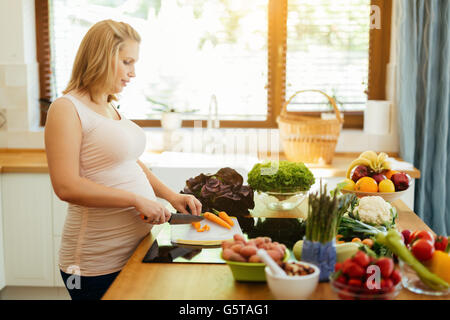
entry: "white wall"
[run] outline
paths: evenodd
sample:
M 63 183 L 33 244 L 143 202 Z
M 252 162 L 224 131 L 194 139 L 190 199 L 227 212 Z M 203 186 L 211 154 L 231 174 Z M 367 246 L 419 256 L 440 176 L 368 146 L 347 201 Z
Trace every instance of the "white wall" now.
M 0 5 L 0 42 L 2 46 L 0 53 L 0 112 L 6 116 L 7 122 L 0 130 L 0 148 L 43 148 L 43 137 L 42 130 L 38 128 L 39 120 L 39 107 L 38 103 L 39 89 L 38 66 L 36 56 L 36 49 L 34 0 L 1 0 Z
M 38 68 L 36 58 L 34 4 L 34 0 L 0 0 L 0 42 L 2 46 L 0 53 L 0 112 L 6 115 L 7 123 L 0 130 L 0 148 L 44 148 L 43 131 L 39 126 L 39 107 L 38 103 L 39 93 Z M 369 135 L 360 130 L 343 130 L 336 148 L 336 152 L 358 152 L 370 149 L 377 151 L 398 152 L 399 148 L 397 134 L 395 128 L 396 120 L 393 116 L 391 127 L 395 129 L 389 135 Z M 147 129 L 148 136 L 153 142 L 148 146 L 162 145 L 162 134 L 161 129 Z M 392 98 L 393 86 L 391 81 L 388 85 L 388 95 Z M 393 65 L 390 65 L 388 81 L 393 80 Z M 191 129 L 183 132 L 192 133 Z

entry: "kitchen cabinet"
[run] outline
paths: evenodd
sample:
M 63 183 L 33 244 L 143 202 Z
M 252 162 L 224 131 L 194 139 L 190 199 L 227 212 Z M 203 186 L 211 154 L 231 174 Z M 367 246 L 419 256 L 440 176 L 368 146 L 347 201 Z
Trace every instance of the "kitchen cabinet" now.
M 1 177 L 1 193 L 3 221 L 5 270 L 6 285 L 17 286 L 54 286 L 54 265 L 52 215 L 52 191 L 49 175 L 45 173 L 3 173 Z
M 0 196 L 0 291 L 1 290 L 5 287 L 6 283 L 5 278 L 4 254 L 3 235 L 3 225 L 2 204 L 2 200 Z M 2 187 L 0 182 L 0 195 L 2 194 Z

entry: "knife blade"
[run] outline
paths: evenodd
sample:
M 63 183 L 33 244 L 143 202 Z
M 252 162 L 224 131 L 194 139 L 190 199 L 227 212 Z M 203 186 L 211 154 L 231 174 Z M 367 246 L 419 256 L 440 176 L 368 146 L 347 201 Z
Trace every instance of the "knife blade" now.
M 169 224 L 189 224 L 193 222 L 196 222 L 201 221 L 205 218 L 202 216 L 198 216 L 190 214 L 185 214 L 177 212 L 178 213 L 172 213 L 170 218 L 168 221 Z M 140 216 L 143 221 L 149 222 L 146 217 L 142 214 Z
M 190 214 L 176 213 L 172 213 L 170 218 L 168 222 L 170 224 L 189 224 L 189 223 L 202 221 L 205 218 L 202 216 L 198 216 Z

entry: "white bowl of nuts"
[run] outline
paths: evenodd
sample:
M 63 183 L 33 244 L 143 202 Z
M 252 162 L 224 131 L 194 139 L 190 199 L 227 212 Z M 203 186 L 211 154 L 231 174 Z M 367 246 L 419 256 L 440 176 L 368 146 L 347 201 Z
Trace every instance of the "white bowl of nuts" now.
M 316 266 L 312 264 L 304 262 L 295 262 L 292 261 L 288 262 L 284 262 L 280 265 L 287 274 L 282 276 L 275 275 L 271 272 L 270 268 L 266 266 L 265 271 L 267 282 L 270 289 L 276 299 L 287 300 L 301 300 L 308 299 L 317 287 L 319 280 L 320 269 Z

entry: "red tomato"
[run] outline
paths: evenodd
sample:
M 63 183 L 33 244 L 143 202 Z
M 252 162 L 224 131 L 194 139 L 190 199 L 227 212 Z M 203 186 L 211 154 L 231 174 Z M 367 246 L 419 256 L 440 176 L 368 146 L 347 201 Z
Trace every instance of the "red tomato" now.
M 411 235 L 409 243 L 412 244 L 416 241 L 422 239 L 427 240 L 434 244 L 434 239 L 433 235 L 429 232 L 424 230 L 420 231 L 416 231 Z
M 448 243 L 448 238 L 444 236 L 437 236 L 435 239 L 434 245 L 436 250 L 445 251 L 447 247 Z
M 411 250 L 414 256 L 420 261 L 426 261 L 430 259 L 434 253 L 435 249 L 433 243 L 427 240 L 423 239 L 419 239 L 414 242 L 411 248 Z

